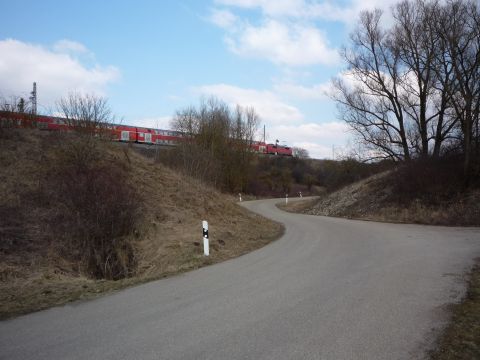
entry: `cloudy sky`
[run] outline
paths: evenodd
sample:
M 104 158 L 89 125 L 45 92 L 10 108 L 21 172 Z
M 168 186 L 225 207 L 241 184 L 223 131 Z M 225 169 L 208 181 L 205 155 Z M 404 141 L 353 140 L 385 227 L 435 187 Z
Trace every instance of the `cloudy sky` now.
M 326 96 L 331 78 L 341 73 L 344 67 L 338 53 L 339 48 L 347 43 L 349 34 L 354 28 L 355 20 L 362 9 L 384 8 L 387 12 L 393 0 L 344 0 L 340 1 L 304 0 L 183 0 L 146 1 L 142 0 L 68 1 L 6 1 L 2 6 L 2 20 L 0 24 L 0 95 L 6 97 L 13 95 L 28 97 L 33 81 L 37 81 L 39 108 L 42 112 L 53 112 L 56 100 L 70 91 L 94 93 L 106 96 L 114 112 L 123 123 L 164 128 L 168 128 L 170 119 L 176 110 L 199 103 L 200 99 L 213 95 L 232 105 L 253 106 L 266 126 L 268 140 L 306 148 L 313 158 L 332 158 L 332 146 L 338 149 L 347 145 L 350 135 L 345 125 L 337 119 L 335 104 Z

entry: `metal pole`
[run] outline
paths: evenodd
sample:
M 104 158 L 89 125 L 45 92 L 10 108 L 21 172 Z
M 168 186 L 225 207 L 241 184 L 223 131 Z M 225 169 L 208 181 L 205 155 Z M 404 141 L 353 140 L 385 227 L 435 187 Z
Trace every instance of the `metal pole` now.
M 36 82 L 34 82 L 33 85 L 33 90 L 31 93 L 31 98 L 30 98 L 32 102 L 32 111 L 33 115 L 36 115 L 37 113 L 37 89 Z

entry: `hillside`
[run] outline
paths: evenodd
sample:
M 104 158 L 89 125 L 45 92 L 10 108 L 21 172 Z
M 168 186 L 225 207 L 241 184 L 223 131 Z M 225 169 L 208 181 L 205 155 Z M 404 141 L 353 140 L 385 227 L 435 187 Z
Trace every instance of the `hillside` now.
M 380 173 L 346 186 L 336 191 L 322 195 L 316 201 L 304 204 L 291 205 L 287 210 L 308 214 L 341 217 L 368 220 L 407 223 L 414 223 L 438 225 L 480 225 L 480 191 L 477 187 L 465 192 L 451 192 L 446 186 L 444 189 L 436 187 L 433 191 L 439 192 L 433 198 L 431 193 L 410 190 L 402 192 L 401 186 L 405 178 L 402 170 L 396 169 Z
M 101 149 L 101 169 L 109 169 L 108 174 L 94 173 L 94 179 L 102 179 L 101 188 L 88 190 L 93 196 L 108 196 L 105 200 L 114 202 L 125 197 L 124 205 L 131 208 L 136 220 L 133 231 L 120 237 L 121 241 L 115 250 L 120 261 L 130 264 L 127 277 L 115 281 L 92 277 L 76 259 L 84 259 L 84 254 L 77 254 L 68 247 L 71 224 L 60 223 L 58 219 L 72 219 L 63 202 L 57 200 L 67 196 L 76 200 L 74 190 L 65 192 L 60 181 L 65 154 L 70 150 L 69 137 L 35 130 L 3 130 L 0 135 L 0 305 L 0 317 L 4 318 L 19 314 L 90 297 L 100 293 L 163 277 L 235 257 L 262 246 L 278 237 L 283 231 L 281 226 L 249 212 L 235 204 L 236 198 L 227 196 L 145 158 L 127 146 L 99 141 L 96 145 Z M 203 257 L 201 220 L 208 220 L 211 246 L 209 258 Z M 109 180 L 113 185 L 117 176 L 125 176 L 125 183 L 109 189 Z M 76 190 L 82 180 L 73 178 L 68 185 Z M 113 209 L 116 217 L 127 217 L 123 209 Z

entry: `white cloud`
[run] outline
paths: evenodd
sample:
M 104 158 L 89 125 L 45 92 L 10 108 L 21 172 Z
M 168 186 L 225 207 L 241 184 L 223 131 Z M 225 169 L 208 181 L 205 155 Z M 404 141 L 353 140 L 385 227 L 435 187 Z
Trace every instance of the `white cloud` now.
M 296 140 L 291 141 L 308 142 L 322 142 L 331 144 L 336 142 L 342 143 L 349 131 L 348 125 L 346 123 L 339 121 L 332 121 L 325 123 L 308 123 L 295 126 L 296 125 L 280 125 L 275 127 L 275 130 L 281 134 L 287 136 L 292 137 Z
M 216 2 L 223 5 L 229 6 L 233 6 L 250 9 L 259 8 L 266 14 L 272 16 L 297 15 L 299 10 L 302 10 L 306 5 L 303 0 L 217 0 Z
M 260 9 L 263 14 L 269 17 L 280 18 L 278 17 L 303 18 L 321 18 L 333 20 L 343 20 L 348 9 L 348 8 L 335 5 L 327 1 L 322 2 L 318 1 L 292 0 L 216 0 L 217 3 L 222 5 L 247 9 Z
M 170 125 L 172 118 L 171 116 L 161 116 L 157 117 L 150 117 L 133 120 L 129 122 L 129 125 L 134 125 L 140 127 L 154 128 L 161 129 L 170 129 L 171 127 Z
M 306 86 L 293 82 L 290 79 L 283 82 L 281 81 L 277 82 L 273 87 L 276 93 L 280 94 L 284 97 L 287 97 L 292 99 L 309 100 L 329 100 L 331 95 L 332 95 L 337 91 L 334 86 L 332 80 L 321 83 L 315 84 L 311 86 Z M 361 87 L 365 85 L 354 77 L 354 76 L 350 71 L 346 70 L 336 74 L 335 78 L 341 80 L 347 87 L 352 89 L 359 86 Z M 385 76 L 386 80 L 389 76 Z
M 227 36 L 227 43 L 231 51 L 235 53 L 246 57 L 263 58 L 267 59 L 274 63 L 292 66 L 302 66 L 318 64 L 334 64 L 338 62 L 339 58 L 337 50 L 330 48 L 326 37 L 319 29 L 312 26 L 307 26 L 297 23 L 289 23 L 268 19 L 260 26 L 247 25 L 240 31 Z
M 344 122 L 336 121 L 325 123 L 309 123 L 298 125 L 284 125 L 267 127 L 269 135 L 281 141 L 285 141 L 290 146 L 305 148 L 313 158 L 332 158 L 332 147 L 338 148 L 345 148 L 351 136 L 348 126 Z M 275 141 L 272 137 L 269 141 Z
M 27 43 L 12 39 L 0 40 L 0 91 L 3 96 L 17 95 L 27 97 L 33 82 L 37 82 L 38 92 L 38 101 L 41 106 L 52 106 L 54 102 L 71 91 L 94 93 L 101 95 L 105 95 L 107 85 L 117 80 L 120 76 L 120 70 L 113 66 L 101 66 L 97 64 L 90 66 L 84 65 L 72 52 L 76 53 L 89 54 L 89 50 L 82 44 L 67 40 L 62 40 L 54 45 L 51 49 L 43 46 Z
M 273 92 L 264 90 L 248 89 L 225 84 L 216 84 L 212 85 L 206 85 L 194 89 L 201 94 L 208 96 L 212 95 L 217 97 L 231 105 L 237 105 L 253 107 L 260 116 L 263 121 L 273 124 L 287 124 L 298 123 L 302 121 L 303 116 L 297 108 L 284 102 Z
M 320 159 L 332 159 L 334 155 L 333 154 L 333 150 L 332 146 L 328 146 L 328 145 L 309 142 L 296 142 L 293 146 L 305 149 L 307 150 L 309 155 L 311 158 Z
M 396 0 L 351 0 L 348 4 L 340 5 L 335 4 L 329 1 L 315 2 L 315 1 L 304 3 L 301 11 L 299 11 L 303 17 L 342 22 L 350 28 L 356 24 L 361 11 L 368 10 L 380 9 L 384 11 L 384 20 L 391 20 L 389 14 L 391 6 L 399 2 Z
M 238 19 L 233 13 L 227 10 L 219 9 L 213 9 L 209 18 L 210 21 L 221 28 L 230 29 L 234 26 Z
M 91 52 L 82 44 L 78 42 L 73 41 L 66 39 L 65 39 L 57 41 L 53 46 L 53 50 L 56 52 L 63 53 L 69 53 L 69 52 L 82 54 L 89 53 Z
M 221 5 L 249 9 L 260 9 L 265 16 L 272 17 L 283 17 L 313 19 L 320 19 L 343 22 L 349 25 L 355 22 L 359 13 L 363 10 L 372 10 L 376 8 L 388 11 L 392 5 L 398 2 L 398 0 L 351 0 L 344 5 L 339 5 L 332 1 L 285 0 L 216 0 L 216 3 Z
M 329 65 L 338 64 L 339 58 L 338 51 L 329 44 L 327 36 L 318 26 L 317 20 L 335 21 L 344 23 L 347 28 L 352 29 L 357 22 L 361 11 L 366 10 L 380 9 L 384 11 L 382 23 L 389 26 L 393 20 L 390 11 L 391 7 L 399 0 L 350 0 L 343 4 L 338 4 L 333 1 L 297 0 L 215 0 L 216 4 L 224 7 L 220 9 L 213 9 L 209 20 L 226 31 L 225 41 L 231 51 L 241 56 L 266 59 L 276 64 L 291 66 L 305 66 L 318 64 Z M 231 10 L 236 8 L 249 9 L 260 12 L 261 25 L 250 23 L 246 18 L 242 18 L 234 14 Z
M 274 86 L 275 91 L 291 98 L 306 100 L 324 100 L 328 99 L 327 94 L 330 92 L 331 86 L 330 82 L 318 84 L 308 87 L 296 84 L 288 83 L 281 83 Z

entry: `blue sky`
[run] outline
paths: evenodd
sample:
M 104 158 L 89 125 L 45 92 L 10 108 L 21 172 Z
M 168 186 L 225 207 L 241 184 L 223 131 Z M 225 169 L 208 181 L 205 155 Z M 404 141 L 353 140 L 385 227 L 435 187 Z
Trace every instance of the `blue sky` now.
M 320 1 L 299 0 L 123 1 L 42 1 L 5 2 L 2 6 L 3 17 L 0 26 L 0 95 L 6 97 L 13 95 L 28 96 L 33 81 L 37 81 L 40 109 L 45 112 L 54 111 L 56 100 L 70 91 L 96 93 L 107 97 L 114 112 L 123 123 L 166 128 L 175 111 L 189 105 L 197 105 L 202 97 L 215 96 L 232 105 L 254 106 L 267 128 L 267 140 L 278 139 L 287 144 L 306 148 L 314 158 L 328 158 L 332 156 L 332 145 L 339 149 L 346 146 L 350 136 L 345 125 L 337 119 L 335 105 L 326 95 L 331 77 L 340 76 L 344 68 L 337 50 L 348 42 L 348 36 L 361 9 L 379 7 L 387 10 L 393 1 L 369 0 Z

